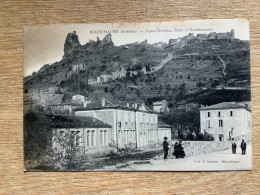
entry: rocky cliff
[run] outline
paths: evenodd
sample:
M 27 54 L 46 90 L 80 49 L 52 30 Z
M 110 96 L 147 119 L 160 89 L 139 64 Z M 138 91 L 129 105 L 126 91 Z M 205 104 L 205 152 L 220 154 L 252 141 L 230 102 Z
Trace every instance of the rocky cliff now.
M 73 33 L 68 33 L 68 34 L 65 41 L 64 46 L 64 56 L 65 58 L 73 54 L 73 51 L 78 50 L 80 49 L 81 45 L 79 41 L 78 36 L 76 33 L 76 31 L 73 31 Z
M 24 79 L 24 89 L 38 88 L 55 86 L 59 87 L 62 93 L 71 95 L 76 93 L 96 97 L 109 96 L 118 99 L 141 99 L 145 100 L 149 98 L 168 99 L 170 98 L 173 103 L 184 98 L 185 94 L 191 92 L 195 94 L 203 88 L 212 88 L 225 85 L 231 87 L 246 87 L 250 89 L 250 74 L 249 45 L 249 41 L 215 39 L 192 42 L 188 37 L 193 37 L 192 33 L 178 40 L 184 40 L 185 44 L 177 44 L 173 47 L 164 47 L 166 44 L 160 44 L 156 47 L 150 44 L 146 41 L 119 46 L 114 46 L 111 35 L 106 35 L 101 41 L 98 37 L 96 41 L 91 40 L 84 45 L 80 45 L 76 31 L 67 35 L 64 46 L 64 56 L 62 60 L 53 64 L 45 66 L 35 74 Z M 118 69 L 121 65 L 127 70 L 139 70 L 148 65 L 152 70 L 162 62 L 169 53 L 173 57 L 160 70 L 148 75 L 139 74 L 136 78 L 131 79 L 123 78 L 97 86 L 88 86 L 87 82 L 89 78 L 95 78 L 103 74 L 110 74 Z M 186 91 L 180 90 L 184 83 L 186 87 Z M 120 87 L 120 93 L 116 93 L 115 87 Z M 225 64 L 223 68 L 223 60 Z M 221 56 L 221 61 L 218 56 Z

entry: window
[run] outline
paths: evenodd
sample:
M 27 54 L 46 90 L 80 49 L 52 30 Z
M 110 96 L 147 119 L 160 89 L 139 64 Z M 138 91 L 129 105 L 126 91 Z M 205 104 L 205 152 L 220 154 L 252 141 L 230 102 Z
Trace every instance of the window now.
M 94 135 L 95 131 L 93 129 L 91 132 L 91 146 L 94 146 Z
M 107 130 L 100 130 L 100 146 L 107 146 L 108 144 L 107 134 Z
M 223 134 L 219 134 L 219 141 L 224 141 L 224 135 Z
M 125 144 L 127 141 L 127 132 L 128 131 L 124 130 L 124 138 L 125 142 L 124 140 Z
M 207 113 L 208 117 L 210 117 L 210 112 Z
M 127 134 L 126 139 L 127 143 L 129 143 L 129 130 L 127 130 Z
M 222 116 L 221 115 L 220 111 L 219 113 L 218 111 L 218 117 Z
M 108 141 L 107 136 L 108 138 L 107 131 L 108 130 L 104 130 L 104 145 L 108 145 Z
M 87 140 L 86 138 L 87 145 L 86 143 L 87 147 L 91 147 L 95 146 L 95 130 L 90 130 L 92 131 L 88 130 L 87 133 Z
M 133 130 L 132 137 L 132 142 L 135 142 L 135 130 Z
M 208 128 L 211 128 L 211 123 L 209 119 L 207 123 Z
M 233 112 L 231 110 L 230 112 L 230 116 L 233 116 Z
M 87 147 L 91 146 L 90 145 L 90 141 L 89 143 L 90 137 L 90 131 L 87 131 L 87 141 L 86 139 L 87 143 Z
M 223 120 L 219 120 L 219 127 L 223 127 Z
M 77 130 L 76 134 L 77 132 L 75 140 L 76 144 L 75 142 L 76 147 L 79 147 L 79 140 L 80 136 L 79 138 L 79 132 Z
M 103 141 L 103 130 L 100 130 L 100 145 L 102 146 L 104 144 Z

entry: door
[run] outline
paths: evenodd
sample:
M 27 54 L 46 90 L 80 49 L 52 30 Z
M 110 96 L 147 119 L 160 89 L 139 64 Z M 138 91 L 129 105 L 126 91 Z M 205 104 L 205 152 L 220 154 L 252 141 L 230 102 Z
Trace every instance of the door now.
M 219 134 L 219 141 L 224 141 L 224 135 L 223 134 Z

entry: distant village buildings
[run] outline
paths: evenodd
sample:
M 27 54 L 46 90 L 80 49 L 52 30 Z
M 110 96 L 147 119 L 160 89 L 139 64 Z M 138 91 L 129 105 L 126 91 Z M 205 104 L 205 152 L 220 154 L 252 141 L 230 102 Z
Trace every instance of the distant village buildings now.
M 114 79 L 121 78 L 126 76 L 126 72 L 127 72 L 123 66 L 120 66 L 119 70 L 117 70 L 114 72 L 112 72 L 112 78 Z
M 220 39 L 229 40 L 234 40 L 234 31 L 232 28 L 231 32 L 221 33 L 212 32 L 208 34 L 198 34 L 195 36 L 192 34 L 194 33 L 190 33 L 186 36 L 176 39 L 170 39 L 168 45 L 169 46 L 183 46 L 187 44 L 192 42 L 210 40 L 217 39 L 222 40 Z
M 64 94 L 59 94 L 55 92 L 59 91 L 57 87 L 50 87 L 48 88 L 32 89 L 24 91 L 24 114 L 25 114 L 32 111 L 37 109 L 37 107 L 42 107 L 40 108 L 46 109 L 52 105 L 53 104 L 58 104 L 62 103 L 62 101 Z
M 165 100 L 163 100 L 159 101 L 153 102 L 153 111 L 158 112 L 156 113 L 161 113 L 169 111 L 168 104 L 169 103 Z
M 68 73 L 67 71 L 66 77 L 69 78 L 74 74 L 76 74 L 77 75 L 80 71 L 85 69 L 85 64 L 81 63 L 77 64 L 71 66 L 71 69 Z
M 220 141 L 231 140 L 232 138 L 239 139 L 251 140 L 251 110 L 249 102 L 243 102 L 239 103 L 235 102 L 225 102 L 209 106 L 200 108 L 200 119 L 201 133 L 206 132 L 213 135 L 215 141 Z
M 80 95 L 73 95 L 71 101 L 71 102 L 56 104 L 51 105 L 51 111 L 53 115 L 74 115 L 74 109 L 82 107 L 85 107 L 92 102 L 92 100 L 85 97 L 86 96 Z

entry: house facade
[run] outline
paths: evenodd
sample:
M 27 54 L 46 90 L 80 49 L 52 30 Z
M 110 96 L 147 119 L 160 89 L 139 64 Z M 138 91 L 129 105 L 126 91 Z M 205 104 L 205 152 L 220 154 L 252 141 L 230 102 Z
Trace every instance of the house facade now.
M 239 139 L 244 139 L 251 142 L 251 109 L 250 102 L 225 102 L 217 104 L 210 106 L 200 108 L 200 125 L 202 133 L 206 132 L 213 135 L 215 141 L 220 141 L 231 140 L 232 138 Z
M 153 102 L 153 111 L 160 113 L 167 111 L 169 111 L 168 106 L 168 102 L 165 100 L 161 100 L 163 101 L 159 101 Z
M 163 121 L 158 121 L 158 131 L 157 129 L 158 137 L 158 143 L 163 142 L 165 136 L 166 137 L 169 139 L 167 140 L 171 140 L 172 134 L 171 132 L 172 126 L 171 126 L 167 124 L 162 122 Z
M 75 115 L 77 116 L 92 117 L 104 122 L 105 123 L 111 125 L 110 139 L 111 144 L 113 141 L 121 148 L 128 147 L 137 149 L 138 148 L 144 148 L 148 146 L 154 145 L 158 143 L 158 138 L 157 134 L 158 126 L 158 117 L 157 113 L 149 111 L 144 104 L 140 103 L 115 103 L 102 99 L 97 101 L 90 104 L 85 108 L 80 108 L 75 110 Z
M 95 119 L 91 117 L 64 116 L 51 116 L 53 128 L 52 144 L 52 148 L 60 152 L 64 152 L 66 147 L 68 144 L 68 139 L 73 139 L 75 148 L 77 148 L 79 152 L 84 155 L 97 156 L 110 151 L 109 143 L 111 132 L 111 126 L 99 120 Z M 66 144 L 66 146 L 63 145 Z

